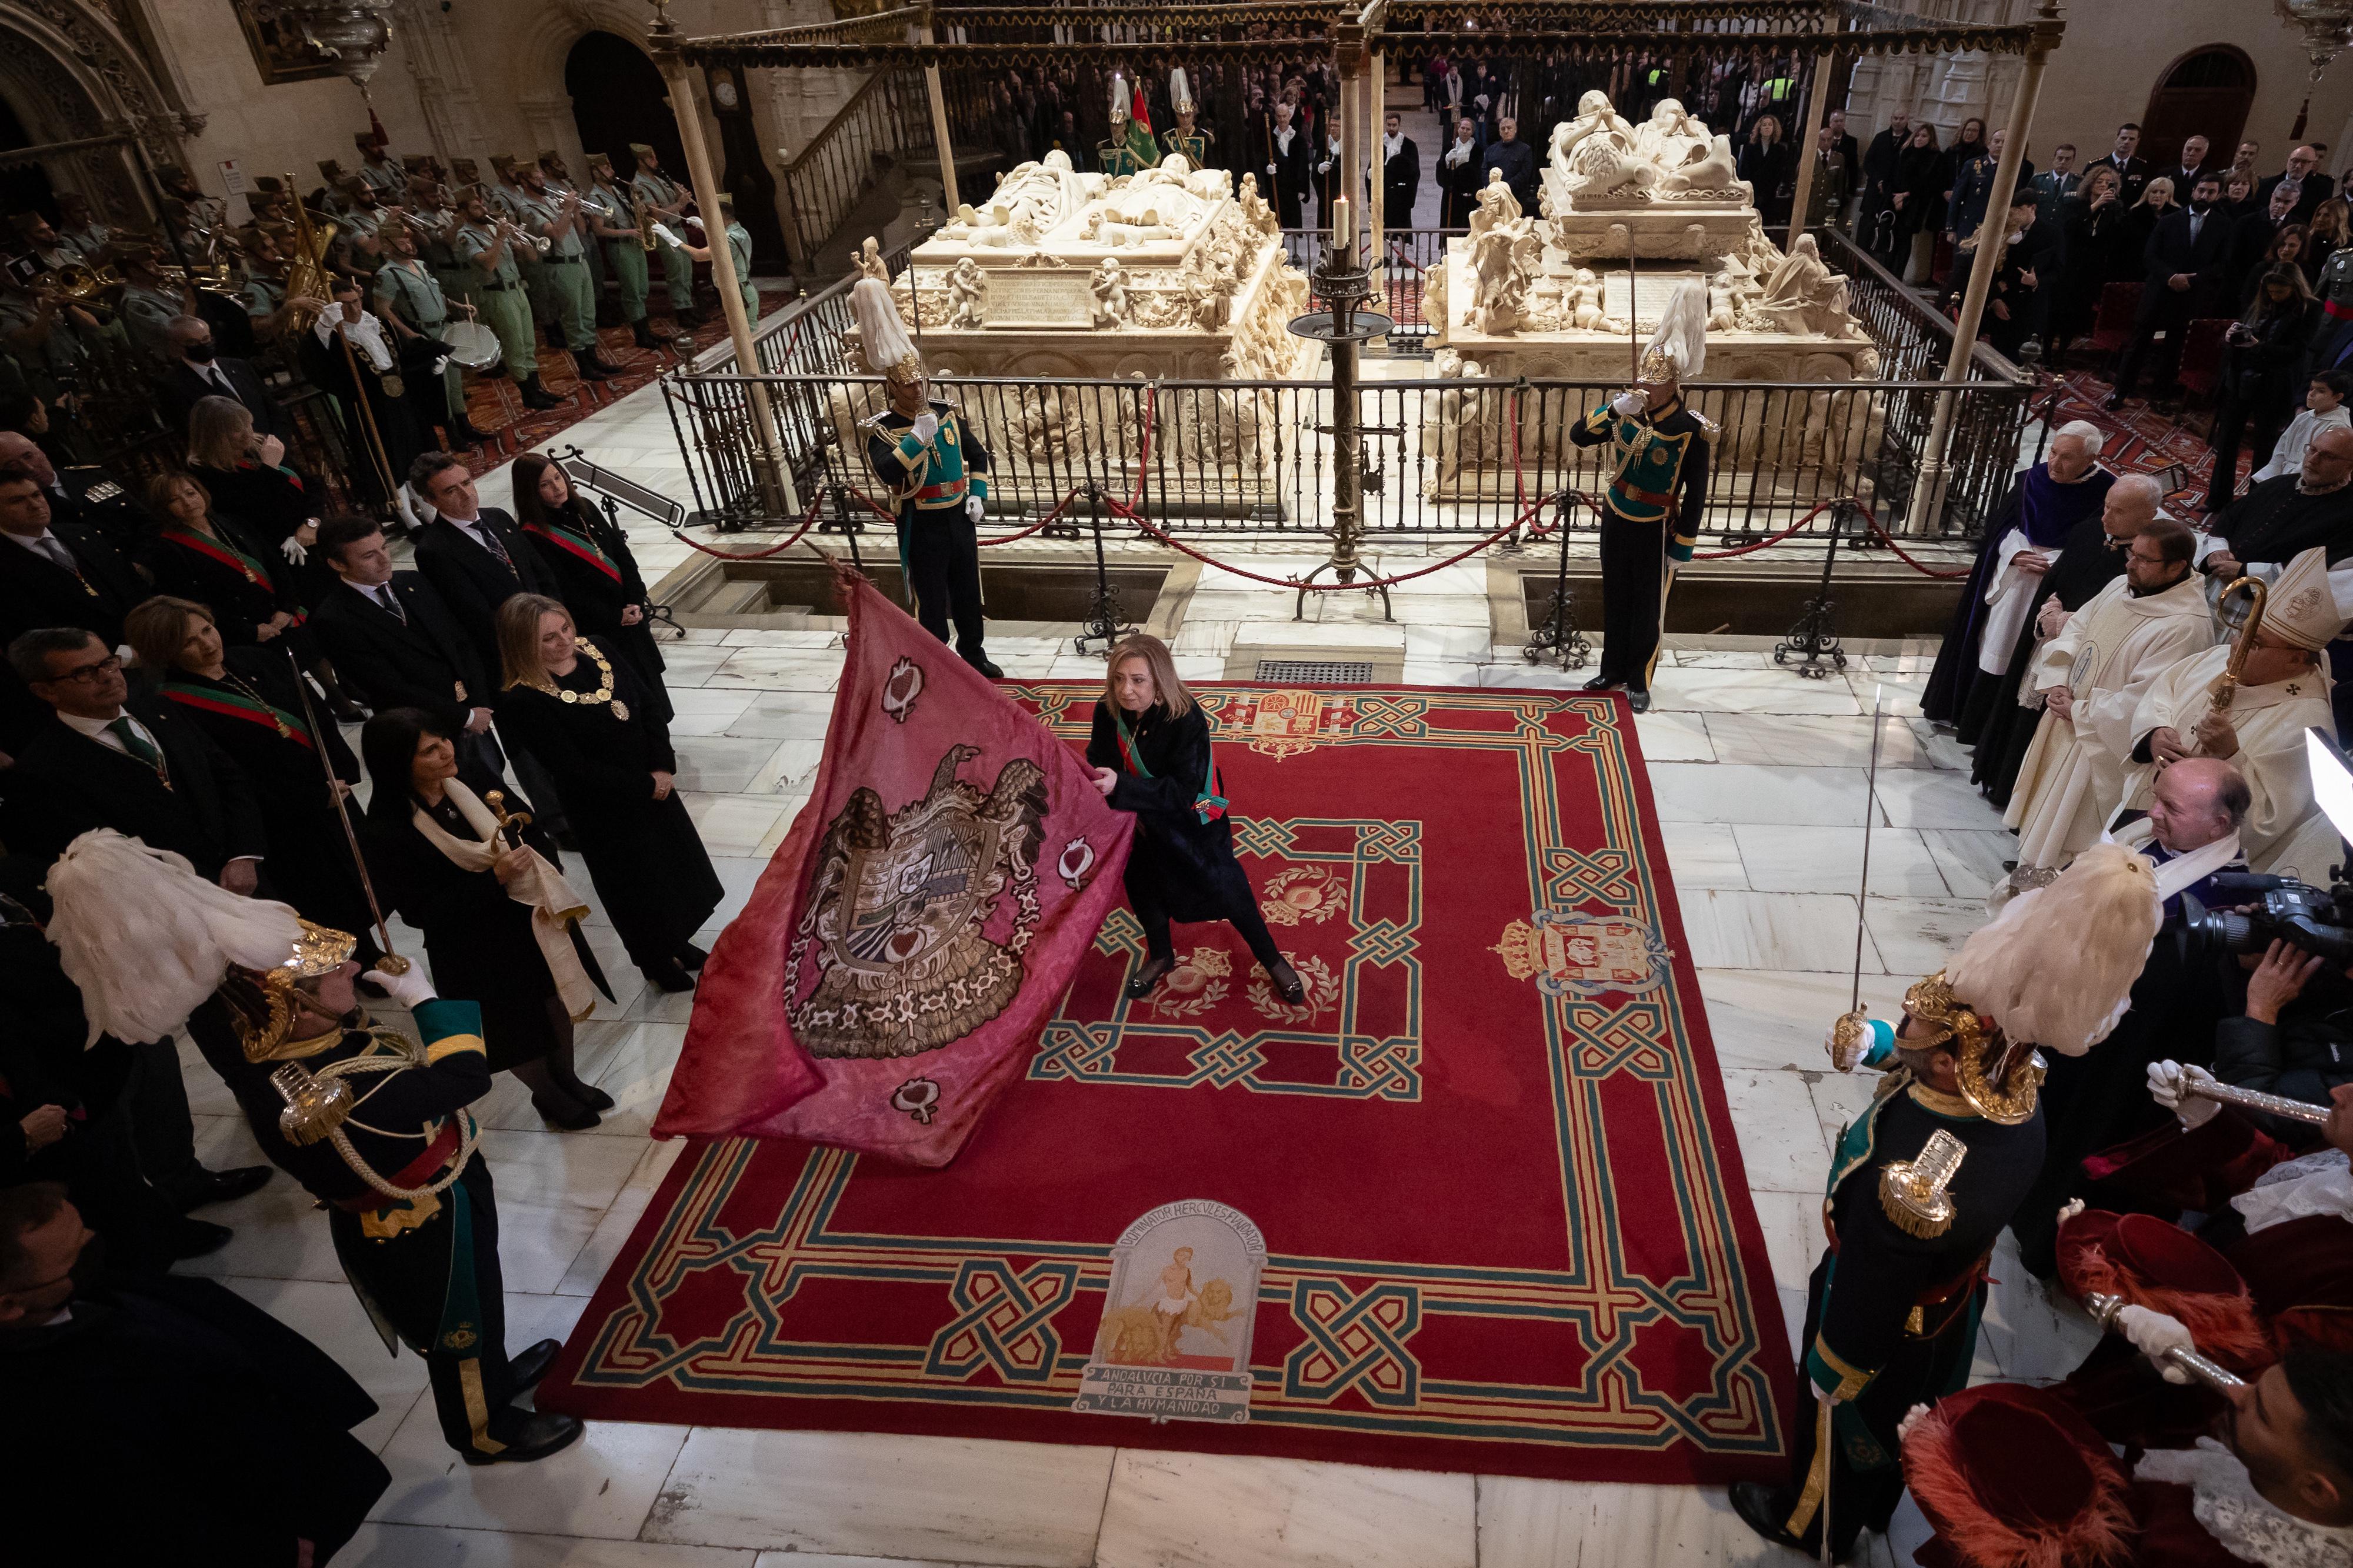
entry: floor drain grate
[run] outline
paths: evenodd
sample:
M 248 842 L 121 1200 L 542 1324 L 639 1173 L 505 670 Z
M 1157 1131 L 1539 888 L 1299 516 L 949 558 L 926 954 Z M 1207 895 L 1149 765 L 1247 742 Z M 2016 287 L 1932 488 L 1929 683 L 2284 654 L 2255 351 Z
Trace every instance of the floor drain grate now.
M 1261 659 L 1258 662 L 1254 678 L 1259 682 L 1283 684 L 1335 685 L 1370 684 L 1375 668 L 1368 662 Z

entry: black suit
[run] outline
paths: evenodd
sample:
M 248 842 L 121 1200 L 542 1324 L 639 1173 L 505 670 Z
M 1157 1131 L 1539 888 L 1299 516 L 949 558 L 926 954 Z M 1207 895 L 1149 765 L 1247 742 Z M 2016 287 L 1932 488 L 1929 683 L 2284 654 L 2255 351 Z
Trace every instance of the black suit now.
M 1411 228 L 1421 171 L 1418 147 L 1410 137 L 1401 137 L 1398 153 L 1383 157 L 1384 228 L 1391 232 Z
M 2308 225 L 2320 204 L 2336 193 L 2334 183 L 2328 176 L 2316 170 L 2305 176 L 2298 188 L 2297 200 L 2288 216 L 2287 221 Z M 2255 211 L 2267 214 L 2273 191 L 2286 178 L 2284 173 L 2263 178 L 2258 184 L 2254 194 Z
M 1485 179 L 1482 151 L 1473 140 L 1471 152 L 1458 163 L 1449 163 L 1447 158 L 1458 144 L 1451 141 L 1440 155 L 1436 173 L 1441 190 L 1441 210 L 1440 226 L 1443 228 L 1466 228 L 1470 216 L 1476 209 L 1476 197 Z
M 289 420 L 247 361 L 222 356 L 212 364 L 227 377 L 233 395 L 251 412 L 257 435 L 290 438 L 292 433 Z M 185 437 L 194 405 L 205 396 L 228 395 L 209 376 L 200 376 L 184 359 L 171 367 L 157 384 L 158 395 L 173 429 Z
M 79 574 L 56 564 L 45 554 L 0 540 L 0 647 L 26 631 L 39 628 L 78 626 L 94 633 L 111 649 L 121 644 L 123 616 L 153 593 L 127 557 L 97 532 L 79 523 L 58 521 L 54 510 L 50 532 L 72 552 Z M 0 752 L 13 752 L 47 721 L 47 708 L 32 696 L 10 668 L 0 662 Z
M 414 553 L 417 569 L 446 603 L 472 644 L 485 671 L 495 672 L 500 668 L 494 620 L 499 607 L 514 594 L 525 592 L 556 596 L 556 588 L 511 516 L 496 508 L 481 507 L 475 522 L 496 538 L 508 557 L 503 562 L 446 518 L 426 527 L 417 536 Z
M 0 1333 L 0 1368 L 21 1411 L 40 1411 L 42 1419 L 11 1422 L 0 1451 L 16 1500 L 11 1533 L 25 1562 L 92 1561 L 292 1564 L 298 1539 L 311 1542 L 323 1564 L 349 1542 L 390 1479 L 386 1468 L 351 1431 L 378 1408 L 354 1380 L 321 1349 L 215 1280 L 156 1274 L 76 1287 L 70 1314 L 59 1322 Z M 111 1509 L 102 1521 L 66 1501 L 100 1476 L 135 1482 L 138 1506 Z
M 489 707 L 494 688 L 470 640 L 440 595 L 414 571 L 396 571 L 389 584 L 407 620 L 398 619 L 371 594 L 345 584 L 322 597 L 309 623 L 340 677 L 377 710 L 405 706 L 421 708 L 444 724 L 462 727 L 474 706 Z
M 82 833 L 105 826 L 185 857 L 199 875 L 216 882 L 227 860 L 263 856 L 268 846 L 263 818 L 244 773 L 199 727 L 171 711 L 171 704 L 134 695 L 124 709 L 157 740 L 170 777 L 168 786 L 148 764 L 76 731 L 54 717 L 26 743 L 14 767 L 0 776 L 0 790 L 5 790 L 6 838 L 11 849 L 47 866 Z
M 1272 192 L 1281 226 L 1287 229 L 1303 227 L 1303 210 L 1312 174 L 1313 163 L 1316 162 L 1314 132 L 1294 120 L 1289 128 L 1289 151 L 1282 149 L 1282 128 L 1271 128 L 1267 142 L 1268 158 L 1275 172 L 1271 177 Z
M 2130 395 L 2143 362 L 2159 331 L 2164 332 L 2158 368 L 2159 384 L 2171 384 L 2188 324 L 2199 316 L 2227 309 L 2221 296 L 2230 257 L 2233 224 L 2219 208 L 2210 209 L 2201 218 L 2186 207 L 2170 210 L 2153 230 L 2144 251 L 2145 279 L 2134 332 L 2119 359 L 2113 396 L 2119 399 Z M 2186 289 L 2174 289 L 2169 279 L 2186 274 L 2192 279 Z
M 2177 204 L 2186 205 L 2192 198 L 2195 184 L 2200 177 L 2217 173 L 2201 168 L 2176 167 L 2156 172 L 2152 176 L 2165 178 L 2172 182 Z

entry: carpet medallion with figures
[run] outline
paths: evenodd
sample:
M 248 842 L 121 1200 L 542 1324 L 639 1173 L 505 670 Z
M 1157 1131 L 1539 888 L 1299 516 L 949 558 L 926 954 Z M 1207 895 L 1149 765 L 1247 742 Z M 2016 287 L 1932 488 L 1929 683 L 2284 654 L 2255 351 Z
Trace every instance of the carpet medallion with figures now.
M 1527 689 L 1205 688 L 1242 862 L 1273 932 L 1308 985 L 1303 1004 L 1285 1005 L 1226 925 L 1177 927 L 1178 966 L 1145 1002 L 1121 994 L 1143 935 L 1124 905 L 1115 909 L 1029 1064 L 949 1167 L 922 1171 L 804 1143 L 733 1139 L 694 1144 L 676 1164 L 584 1316 L 539 1402 L 589 1416 L 742 1426 L 852 1429 L 1180 1448 L 1582 1479 L 1693 1482 L 1777 1475 L 1791 1383 L 1786 1333 L 1736 1148 L 1628 711 L 1619 700 Z M 1134 1300 L 1107 1300 L 1122 1233 L 1151 1210 L 1191 1199 L 1240 1211 L 1264 1238 L 1250 1335 L 1248 1422 L 1149 1421 L 1071 1410 L 1090 1355 L 1172 1370 L 1212 1363 L 1237 1341 L 1228 1296 L 1163 1255 L 1121 1276 L 1149 1283 Z M 1082 745 L 1097 687 L 1008 687 L 1059 734 Z

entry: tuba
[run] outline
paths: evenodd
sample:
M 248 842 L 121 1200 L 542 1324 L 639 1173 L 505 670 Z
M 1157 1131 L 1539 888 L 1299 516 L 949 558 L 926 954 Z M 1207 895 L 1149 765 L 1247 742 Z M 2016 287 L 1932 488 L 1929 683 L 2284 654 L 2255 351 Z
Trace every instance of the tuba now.
M 2212 712 L 2224 713 L 2230 710 L 2253 637 L 2261 626 L 2267 594 L 2266 584 L 2252 575 L 2241 575 L 2225 587 L 2217 602 L 2218 609 L 2227 605 L 2232 595 L 2245 588 L 2250 599 L 2250 609 L 2233 641 L 2224 672 L 2212 697 L 2211 705 Z

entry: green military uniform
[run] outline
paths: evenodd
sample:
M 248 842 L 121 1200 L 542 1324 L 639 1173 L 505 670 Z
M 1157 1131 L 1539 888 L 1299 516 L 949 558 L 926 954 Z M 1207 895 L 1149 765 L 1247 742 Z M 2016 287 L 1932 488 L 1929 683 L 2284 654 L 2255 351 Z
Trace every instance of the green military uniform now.
M 630 237 L 602 239 L 600 246 L 611 274 L 617 283 L 621 312 L 625 321 L 633 326 L 646 319 L 649 276 L 645 250 L 640 239 Z M 635 225 L 637 210 L 631 192 L 607 180 L 598 180 L 591 188 L 591 195 L 622 216 L 603 220 L 608 226 L 624 227 Z
M 1108 176 L 1116 177 L 1136 174 L 1145 166 L 1124 140 L 1100 142 L 1096 152 L 1100 171 Z
M 284 302 L 286 290 L 280 279 L 256 273 L 248 275 L 243 289 L 248 315 L 258 321 L 273 315 Z
M 536 330 L 557 318 L 549 276 L 534 244 L 513 245 L 509 248 Z M 532 214 L 533 199 L 516 180 L 504 180 L 490 187 L 490 197 L 497 213 L 528 232 L 534 223 Z
M 952 618 L 958 654 L 976 668 L 986 662 L 984 615 L 976 551 L 976 530 L 965 504 L 973 497 L 986 498 L 990 456 L 949 404 L 934 400 L 929 406 L 940 423 L 928 442 L 916 438 L 913 418 L 889 408 L 870 423 L 867 454 L 870 468 L 895 501 L 898 538 L 904 577 L 915 594 L 919 622 L 943 643 L 949 642 Z
M 494 271 L 484 269 L 477 258 L 501 245 L 498 233 L 492 226 L 469 223 L 458 229 L 454 249 L 478 279 L 473 300 L 484 322 L 490 325 L 501 341 L 509 374 L 520 384 L 535 375 L 537 372 L 535 330 L 512 244 L 504 246 Z
M 586 258 L 586 248 L 578 223 L 554 237 L 548 252 L 540 261 L 543 289 L 568 350 L 577 356 L 591 352 L 596 344 L 595 297 Z M 549 195 L 525 195 L 520 225 L 532 234 L 543 234 L 557 223 L 562 208 L 561 198 Z
M 420 335 L 438 338 L 447 324 L 450 310 L 443 289 L 421 259 L 410 260 L 390 256 L 379 270 L 375 279 L 374 299 L 378 311 L 394 313 Z M 453 357 L 446 360 L 442 377 L 449 418 L 454 419 L 466 410 L 462 369 Z
M 1599 544 L 1605 630 L 1599 680 L 1647 691 L 1659 645 L 1668 563 L 1690 561 L 1704 501 L 1711 427 L 1686 407 L 1679 393 L 1660 408 L 1628 416 L 1603 404 L 1568 431 L 1572 444 L 1580 447 L 1612 446 L 1615 468 L 1606 494 Z
M 1994 1121 L 1966 1099 L 1932 1089 L 1893 1058 L 1894 1026 L 1871 1019 L 1863 1065 L 1888 1068 L 1869 1108 L 1840 1133 L 1823 1205 L 1833 1244 L 1810 1279 L 1800 1395 L 1786 1431 L 1792 1461 L 1788 1488 L 1776 1500 L 1793 1508 L 1782 1528 L 1818 1552 L 1827 1491 L 1833 1554 L 1843 1561 L 1862 1528 L 1883 1530 L 1904 1489 L 1895 1428 L 1915 1403 L 1930 1403 L 1966 1385 L 1973 1358 L 1991 1249 L 2041 1172 L 2046 1124 L 2038 1099 L 2027 1111 Z M 1882 1177 L 1890 1166 L 1915 1159 L 1939 1131 L 1958 1141 L 1966 1152 L 1945 1191 L 1952 1208 L 1941 1226 L 1905 1209 Z
M 589 224 L 596 215 L 585 211 L 579 232 L 585 252 L 585 259 L 591 286 L 591 297 L 596 307 L 600 309 L 607 291 L 607 269 L 602 246 L 596 242 Z M 543 165 L 543 176 L 551 197 L 560 203 L 580 187 L 545 172 Z
M 665 241 L 657 241 L 672 311 L 692 310 L 692 261 L 682 249 Z M 672 208 L 680 205 L 681 187 L 659 173 L 640 166 L 631 182 L 631 190 L 637 200 L 657 207 Z M 676 221 L 662 219 L 666 226 Z
M 152 364 L 166 364 L 177 355 L 169 341 L 169 323 L 185 310 L 183 298 L 174 292 L 132 284 L 126 286 L 117 310 L 133 347 Z
M 419 207 L 410 222 L 419 234 L 419 254 L 441 287 L 445 299 L 451 308 L 472 301 L 475 268 L 459 258 L 454 247 L 454 231 L 459 215 L 448 206 Z
M 725 236 L 736 275 L 743 305 L 748 320 L 756 324 L 760 314 L 757 292 L 752 282 L 752 240 L 747 229 L 730 215 L 726 224 Z
M 1214 133 L 1205 127 L 1198 127 L 1188 133 L 1179 128 L 1173 128 L 1161 133 L 1160 142 L 1166 154 L 1178 155 L 1185 158 L 1188 166 L 1197 170 L 1208 166 L 1209 150 L 1214 141 Z

